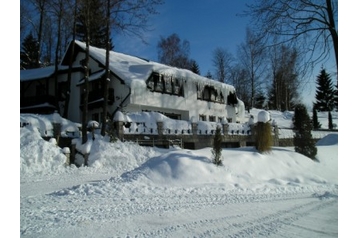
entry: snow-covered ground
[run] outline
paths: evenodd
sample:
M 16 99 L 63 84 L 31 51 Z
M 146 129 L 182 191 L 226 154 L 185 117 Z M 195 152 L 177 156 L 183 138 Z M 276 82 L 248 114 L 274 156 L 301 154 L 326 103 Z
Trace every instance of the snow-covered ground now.
M 26 115 L 20 115 L 20 121 L 24 123 L 31 121 L 31 125 L 20 128 L 20 237 L 27 237 L 338 237 L 338 132 L 325 132 L 317 143 L 319 162 L 315 162 L 304 156 L 294 152 L 293 147 L 274 147 L 270 153 L 260 154 L 252 147 L 223 149 L 222 153 L 224 166 L 218 167 L 211 162 L 211 148 L 192 150 L 176 148 L 164 149 L 148 147 L 141 147 L 134 143 L 122 142 L 109 143 L 107 138 L 97 136 L 90 146 L 89 167 L 64 166 L 66 159 L 59 147 L 55 144 L 42 139 L 41 134 L 47 132 L 51 137 L 51 125 L 46 118 L 39 120 L 33 114 L 31 119 Z M 291 128 L 292 113 L 269 112 L 280 128 Z M 57 117 L 68 130 L 75 130 L 76 124 Z M 326 115 L 322 114 L 319 118 L 324 129 L 328 124 Z M 338 114 L 333 114 L 334 121 L 338 126 Z M 250 112 L 257 118 L 258 109 Z

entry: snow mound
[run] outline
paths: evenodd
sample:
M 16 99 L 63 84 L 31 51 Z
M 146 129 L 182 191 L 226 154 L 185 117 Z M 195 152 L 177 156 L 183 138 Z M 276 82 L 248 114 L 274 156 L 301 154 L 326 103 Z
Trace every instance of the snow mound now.
M 138 168 L 130 172 L 123 174 L 122 178 L 126 180 L 140 180 L 147 179 L 156 184 L 169 185 L 181 185 L 213 183 L 221 183 L 232 182 L 230 174 L 228 174 L 224 167 L 218 167 L 212 163 L 208 157 L 196 155 L 189 151 L 173 151 L 151 159 Z
M 224 166 L 215 166 L 209 158 L 211 155 L 210 148 L 194 151 L 175 150 L 150 159 L 135 170 L 125 173 L 121 176 L 124 181 L 137 181 L 147 183 L 152 183 L 159 186 L 168 186 L 172 185 L 185 186 L 189 186 L 202 184 L 230 184 L 245 189 L 256 189 L 264 187 L 290 186 L 322 185 L 327 183 L 325 176 L 321 176 L 315 171 L 318 167 L 317 163 L 306 157 L 293 151 L 279 148 L 275 149 L 269 154 L 262 155 L 252 148 L 247 148 L 227 150 L 223 150 Z

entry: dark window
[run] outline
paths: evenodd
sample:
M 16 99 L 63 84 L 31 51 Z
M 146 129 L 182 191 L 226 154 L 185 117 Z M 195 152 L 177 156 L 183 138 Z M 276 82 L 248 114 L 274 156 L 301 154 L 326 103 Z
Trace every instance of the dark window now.
M 206 121 L 206 116 L 204 115 L 199 115 L 199 121 Z
M 216 117 L 214 116 L 209 116 L 209 121 L 211 122 L 215 122 L 216 121 Z
M 227 98 L 227 104 L 230 105 L 234 105 L 238 103 L 238 100 L 236 94 L 234 92 L 230 92 Z
M 155 72 L 151 74 L 146 83 L 147 84 L 147 88 L 151 90 L 151 91 L 163 93 L 173 95 L 184 96 L 183 87 L 180 83 L 179 79 L 173 78 L 172 76 L 166 75 L 161 75 Z

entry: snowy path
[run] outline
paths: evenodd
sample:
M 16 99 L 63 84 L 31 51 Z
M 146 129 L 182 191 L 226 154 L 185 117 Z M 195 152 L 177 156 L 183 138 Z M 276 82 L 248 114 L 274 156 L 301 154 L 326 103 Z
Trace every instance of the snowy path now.
M 338 189 L 327 186 L 299 188 L 253 191 L 241 189 L 234 186 L 214 186 L 210 185 L 198 187 L 161 187 L 151 186 L 137 182 L 127 182 L 115 177 L 106 180 L 78 185 L 57 190 L 49 191 L 49 187 L 30 194 L 26 188 L 34 188 L 34 183 L 23 183 L 21 189 L 22 193 L 21 200 L 21 225 L 20 229 L 21 237 L 97 237 L 100 233 L 105 237 L 338 237 Z M 58 184 L 56 188 L 63 186 L 66 181 L 54 180 L 46 183 Z M 84 175 L 78 182 L 86 180 Z

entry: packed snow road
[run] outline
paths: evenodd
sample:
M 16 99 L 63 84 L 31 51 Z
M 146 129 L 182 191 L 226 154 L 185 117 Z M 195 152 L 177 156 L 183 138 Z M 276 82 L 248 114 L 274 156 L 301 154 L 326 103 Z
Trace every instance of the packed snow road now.
M 209 185 L 197 187 L 158 187 L 141 184 L 135 181 L 129 182 L 119 177 L 114 177 L 109 179 L 95 182 L 82 184 L 44 194 L 32 195 L 21 197 L 21 225 L 20 229 L 21 237 L 338 237 L 338 188 L 329 186 L 287 188 L 283 187 L 272 190 L 263 189 L 254 191 L 240 188 L 234 185 L 230 186 L 226 185 L 218 186 Z M 27 187 L 24 183 L 22 188 Z

